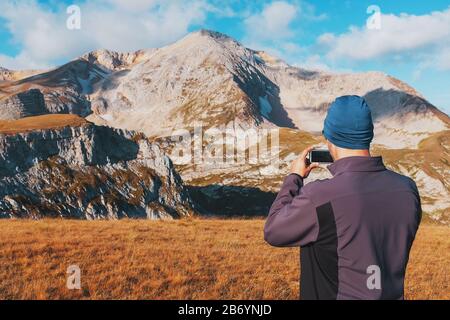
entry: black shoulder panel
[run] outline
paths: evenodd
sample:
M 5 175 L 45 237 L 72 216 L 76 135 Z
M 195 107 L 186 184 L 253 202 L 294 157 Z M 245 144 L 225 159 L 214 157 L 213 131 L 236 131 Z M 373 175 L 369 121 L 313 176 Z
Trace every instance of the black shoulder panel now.
M 314 299 L 327 300 L 336 300 L 338 291 L 338 266 L 337 243 L 337 234 L 335 218 L 332 206 L 330 202 L 316 208 L 319 225 L 319 234 L 316 242 L 307 246 L 301 248 L 301 298 L 308 300 Z

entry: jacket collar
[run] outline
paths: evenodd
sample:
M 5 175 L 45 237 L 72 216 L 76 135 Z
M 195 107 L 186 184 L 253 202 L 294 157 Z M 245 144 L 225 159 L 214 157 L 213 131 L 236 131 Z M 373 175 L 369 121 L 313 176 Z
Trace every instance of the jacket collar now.
M 386 169 L 381 156 L 377 157 L 352 156 L 340 159 L 327 167 L 333 176 L 346 172 L 369 172 L 382 171 Z

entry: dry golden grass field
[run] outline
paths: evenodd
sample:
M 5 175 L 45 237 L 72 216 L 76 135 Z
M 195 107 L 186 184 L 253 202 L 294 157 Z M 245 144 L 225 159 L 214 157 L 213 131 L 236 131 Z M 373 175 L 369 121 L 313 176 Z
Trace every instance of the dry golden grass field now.
M 58 220 L 28 221 L 0 220 L 0 299 L 294 299 L 298 297 L 299 249 L 279 249 L 270 247 L 262 240 L 263 219 L 247 220 L 188 219 L 176 221 L 80 221 Z M 412 251 L 406 282 L 406 299 L 450 299 L 450 227 L 423 223 Z M 81 290 L 70 290 L 66 288 L 67 267 L 74 264 L 81 268 Z

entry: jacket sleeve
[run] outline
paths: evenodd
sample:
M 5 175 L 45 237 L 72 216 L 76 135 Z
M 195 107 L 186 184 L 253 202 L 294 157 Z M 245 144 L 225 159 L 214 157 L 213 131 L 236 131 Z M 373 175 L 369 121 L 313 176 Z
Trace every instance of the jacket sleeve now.
M 301 190 L 303 186 L 303 180 L 299 175 L 291 174 L 284 179 L 284 181 L 280 191 L 271 207 L 264 229 L 264 237 L 265 241 L 274 246 L 280 247 L 299 246 L 303 246 L 316 241 L 319 229 L 315 207 L 307 195 Z

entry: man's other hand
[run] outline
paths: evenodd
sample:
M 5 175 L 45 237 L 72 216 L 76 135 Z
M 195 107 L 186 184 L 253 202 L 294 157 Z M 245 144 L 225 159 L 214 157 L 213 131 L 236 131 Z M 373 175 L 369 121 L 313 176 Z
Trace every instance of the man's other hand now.
M 292 162 L 291 167 L 290 173 L 298 174 L 299 175 L 303 178 L 307 178 L 310 172 L 315 168 L 319 167 L 319 163 L 311 163 L 307 162 L 307 156 L 310 151 L 314 149 L 314 146 L 310 146 L 302 152 L 300 156 Z

